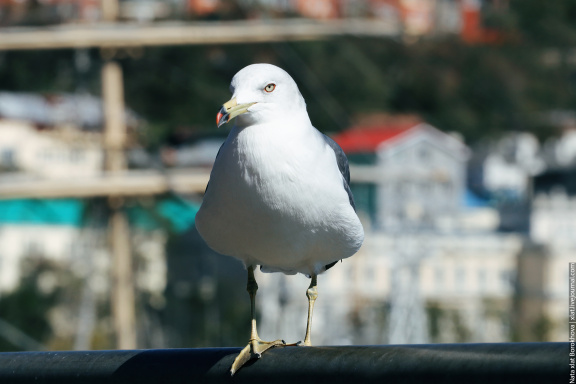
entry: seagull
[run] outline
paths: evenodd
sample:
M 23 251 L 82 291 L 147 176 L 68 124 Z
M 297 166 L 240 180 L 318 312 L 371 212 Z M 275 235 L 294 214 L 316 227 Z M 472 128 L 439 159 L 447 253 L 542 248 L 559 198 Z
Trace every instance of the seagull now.
M 230 88 L 233 97 L 222 106 L 217 115 L 217 127 L 235 119 L 235 124 L 217 154 L 203 200 L 195 221 L 200 235 L 214 251 L 240 259 L 246 267 L 248 275 L 247 289 L 251 303 L 251 336 L 248 344 L 236 358 L 231 368 L 232 375 L 252 358 L 260 358 L 262 353 L 273 347 L 303 344 L 286 344 L 283 340 L 263 341 L 258 337 L 255 313 L 255 300 L 258 286 L 253 273 L 258 264 L 263 272 L 281 272 L 288 275 L 301 273 L 311 278 L 311 282 L 306 292 L 309 305 L 306 331 L 303 346 L 311 346 L 311 329 L 313 308 L 317 295 L 317 276 L 341 260 L 355 254 L 363 243 L 364 231 L 356 212 L 352 193 L 349 186 L 350 176 L 347 158 L 341 148 L 331 139 L 314 128 L 307 113 L 306 104 L 295 82 L 287 72 L 272 64 L 253 64 L 242 69 L 233 77 Z

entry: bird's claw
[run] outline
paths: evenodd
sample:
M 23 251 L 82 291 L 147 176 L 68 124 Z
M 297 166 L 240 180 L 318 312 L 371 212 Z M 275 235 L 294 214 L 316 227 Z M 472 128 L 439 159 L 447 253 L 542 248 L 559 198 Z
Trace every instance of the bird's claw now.
M 239 354 L 234 361 L 234 362 L 230 370 L 231 376 L 233 376 L 236 372 L 241 367 L 247 362 L 250 360 L 251 356 L 251 346 L 249 343 Z
M 284 340 L 277 340 L 269 342 L 263 341 L 259 339 L 252 339 L 249 343 L 239 354 L 234 361 L 230 370 L 232 376 L 245 364 L 250 360 L 254 358 L 260 359 L 263 353 L 269 349 L 279 346 L 288 346 Z

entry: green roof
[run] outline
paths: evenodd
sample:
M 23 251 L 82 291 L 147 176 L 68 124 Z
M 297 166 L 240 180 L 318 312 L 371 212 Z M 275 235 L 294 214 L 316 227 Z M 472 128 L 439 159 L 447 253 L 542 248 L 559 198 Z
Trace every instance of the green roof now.
M 194 224 L 195 216 L 200 206 L 194 204 L 175 195 L 161 197 L 153 206 L 148 207 L 138 204 L 127 207 L 127 211 L 130 222 L 135 226 L 147 230 L 151 230 L 167 226 L 173 233 L 183 233 Z
M 65 225 L 79 227 L 82 225 L 82 218 L 85 206 L 84 200 L 76 199 L 14 199 L 10 200 L 0 200 L 0 224 L 32 224 L 55 225 Z
M 9 200 L 0 200 L 0 226 L 4 224 L 21 225 L 31 224 L 44 225 L 56 225 L 82 227 L 84 213 L 87 201 L 80 199 L 13 199 Z M 136 227 L 149 230 L 163 227 L 167 227 L 175 233 L 182 233 L 192 226 L 199 206 L 189 202 L 177 196 L 160 197 L 152 206 L 148 207 L 136 203 L 127 207 L 126 210 L 131 224 Z

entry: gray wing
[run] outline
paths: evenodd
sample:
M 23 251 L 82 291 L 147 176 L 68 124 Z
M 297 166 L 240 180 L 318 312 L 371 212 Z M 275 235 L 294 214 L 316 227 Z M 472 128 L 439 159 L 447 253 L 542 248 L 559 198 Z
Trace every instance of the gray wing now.
M 348 160 L 345 154 L 339 145 L 333 140 L 326 135 L 322 134 L 325 142 L 331 147 L 335 154 L 337 162 L 338 167 L 343 178 L 343 185 L 348 195 L 350 204 L 356 211 L 356 209 L 352 193 L 350 187 L 350 176 L 349 165 Z M 335 261 L 325 266 L 325 270 L 327 270 L 334 266 L 338 262 Z
M 327 136 L 323 134 L 324 141 L 331 147 L 334 152 L 336 156 L 338 167 L 343 177 L 343 184 L 349 198 L 350 205 L 356 210 L 354 199 L 350 187 L 350 176 L 349 165 L 348 160 L 345 154 L 339 145 L 333 140 Z

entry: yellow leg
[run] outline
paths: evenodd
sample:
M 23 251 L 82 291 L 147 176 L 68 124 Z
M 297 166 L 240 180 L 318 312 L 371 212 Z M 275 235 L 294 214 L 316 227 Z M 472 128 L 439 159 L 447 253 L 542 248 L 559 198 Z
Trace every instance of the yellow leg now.
M 314 305 L 318 295 L 317 290 L 317 277 L 314 273 L 311 277 L 311 282 L 306 294 L 309 303 L 307 325 L 305 338 L 303 344 L 306 346 L 311 346 L 311 334 L 312 318 Z
M 231 368 L 231 375 L 233 375 L 248 361 L 253 358 L 260 358 L 262 353 L 273 347 L 280 346 L 286 346 L 286 343 L 282 340 L 277 340 L 269 342 L 263 341 L 259 338 L 257 331 L 257 324 L 255 314 L 255 299 L 258 286 L 254 276 L 254 269 L 251 265 L 248 269 L 248 277 L 247 290 L 250 296 L 251 306 L 251 334 L 249 343 L 240 353 L 236 358 Z

